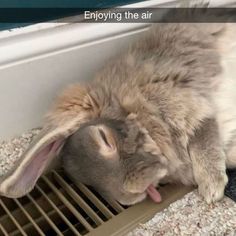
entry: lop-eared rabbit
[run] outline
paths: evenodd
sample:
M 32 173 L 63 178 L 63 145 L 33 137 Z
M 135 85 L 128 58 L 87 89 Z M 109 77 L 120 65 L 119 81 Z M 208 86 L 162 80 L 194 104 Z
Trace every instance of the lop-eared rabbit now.
M 148 31 L 117 56 L 107 62 L 92 81 L 71 85 L 59 96 L 55 104 L 47 116 L 42 130 L 24 154 L 14 165 L 10 172 L 0 179 L 0 194 L 9 197 L 20 197 L 32 190 L 37 180 L 57 157 L 62 161 L 62 165 L 75 181 L 79 181 L 92 186 L 107 197 L 111 197 L 124 204 L 133 204 L 142 200 L 148 195 L 156 202 L 161 202 L 161 196 L 154 187 L 163 182 L 179 182 L 185 185 L 198 185 L 199 192 L 208 203 L 218 201 L 223 197 L 225 185 L 227 184 L 226 168 L 236 168 L 236 80 L 234 71 L 236 67 L 236 61 L 233 52 L 235 41 L 235 25 L 228 23 L 159 23 L 153 25 Z

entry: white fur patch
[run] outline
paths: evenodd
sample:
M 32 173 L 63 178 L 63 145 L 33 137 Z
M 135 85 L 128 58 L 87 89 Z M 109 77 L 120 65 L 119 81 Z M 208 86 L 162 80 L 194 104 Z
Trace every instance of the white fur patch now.
M 214 98 L 217 108 L 217 118 L 219 126 L 221 137 L 225 146 L 231 140 L 232 136 L 236 130 L 236 48 L 235 41 L 232 37 L 231 41 L 233 41 L 231 51 L 227 53 L 222 53 L 222 61 L 223 73 L 221 78 L 222 82 L 219 90 L 215 93 Z

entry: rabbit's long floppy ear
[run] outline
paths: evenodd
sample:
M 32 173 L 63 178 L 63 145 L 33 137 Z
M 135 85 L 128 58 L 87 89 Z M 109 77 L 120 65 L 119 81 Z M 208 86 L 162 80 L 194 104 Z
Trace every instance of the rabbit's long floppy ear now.
M 60 97 L 54 109 L 50 113 L 46 122 L 42 130 L 30 146 L 18 161 L 0 184 L 0 194 L 9 197 L 21 197 L 33 189 L 38 179 L 50 163 L 58 153 L 63 145 L 66 138 L 78 129 L 80 125 L 90 120 L 96 116 L 97 105 L 90 96 L 86 90 L 86 89 L 80 86 L 73 86 L 65 91 L 65 93 Z

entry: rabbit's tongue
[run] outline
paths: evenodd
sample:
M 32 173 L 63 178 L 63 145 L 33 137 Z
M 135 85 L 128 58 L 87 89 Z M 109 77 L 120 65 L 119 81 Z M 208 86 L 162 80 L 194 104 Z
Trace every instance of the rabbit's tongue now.
M 162 198 L 161 200 L 161 196 L 160 194 L 157 190 L 153 185 L 150 185 L 147 189 L 146 191 L 149 196 L 153 201 L 157 203 L 161 202 Z

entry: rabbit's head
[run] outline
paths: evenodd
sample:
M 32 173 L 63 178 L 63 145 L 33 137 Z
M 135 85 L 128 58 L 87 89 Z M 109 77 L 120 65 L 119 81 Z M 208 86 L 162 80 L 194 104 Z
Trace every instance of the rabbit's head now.
M 116 200 L 125 205 L 130 205 L 141 201 L 148 195 L 156 202 L 161 202 L 161 197 L 158 191 L 154 188 L 167 173 L 166 159 L 161 153 L 159 148 L 155 144 L 148 134 L 146 130 L 141 127 L 132 120 L 125 121 L 101 119 L 97 119 L 84 125 L 70 137 L 69 137 L 64 146 L 61 153 L 63 162 L 63 166 L 68 174 L 73 178 L 75 182 L 81 182 L 91 186 L 106 198 L 111 198 Z M 152 145 L 152 153 L 146 151 L 146 147 L 150 148 Z
M 111 115 L 110 109 L 104 118 L 101 118 L 101 110 L 102 106 L 99 102 L 99 99 L 94 99 L 89 90 L 86 86 L 77 85 L 67 89 L 58 99 L 55 107 L 49 114 L 42 130 L 23 155 L 18 160 L 10 171 L 0 179 L 0 194 L 7 197 L 20 197 L 31 191 L 34 187 L 38 179 L 51 165 L 57 156 L 62 157 L 64 169 L 71 175 L 73 179 L 92 186 L 105 196 L 113 198 L 124 204 L 133 204 L 142 200 L 149 194 L 157 202 L 161 201 L 160 195 L 153 186 L 158 184 L 162 178 L 168 175 L 167 162 L 163 149 L 163 141 L 159 148 L 149 135 L 148 131 L 139 124 L 132 116 L 133 114 L 128 113 L 108 118 L 107 114 Z M 120 113 L 119 109 L 115 111 Z

